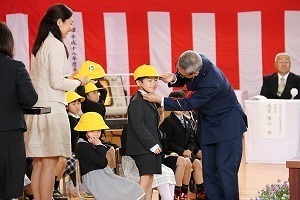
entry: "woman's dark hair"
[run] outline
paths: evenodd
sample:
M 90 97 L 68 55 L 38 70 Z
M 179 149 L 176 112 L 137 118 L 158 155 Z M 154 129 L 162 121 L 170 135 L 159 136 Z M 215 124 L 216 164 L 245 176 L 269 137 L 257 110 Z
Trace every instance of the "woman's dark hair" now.
M 40 48 L 42 44 L 50 32 L 54 35 L 54 37 L 63 43 L 63 40 L 61 32 L 57 24 L 57 20 L 60 19 L 64 22 L 68 19 L 73 15 L 73 11 L 70 8 L 63 4 L 55 4 L 49 8 L 44 16 L 41 21 L 39 25 L 37 36 L 33 45 L 32 52 L 32 53 L 35 57 Z M 68 58 L 68 51 L 65 45 L 64 44 L 66 52 Z
M 12 58 L 13 57 L 14 45 L 14 41 L 13 36 L 10 30 L 6 24 L 4 22 L 0 22 L 0 53 L 1 53 L 7 56 Z

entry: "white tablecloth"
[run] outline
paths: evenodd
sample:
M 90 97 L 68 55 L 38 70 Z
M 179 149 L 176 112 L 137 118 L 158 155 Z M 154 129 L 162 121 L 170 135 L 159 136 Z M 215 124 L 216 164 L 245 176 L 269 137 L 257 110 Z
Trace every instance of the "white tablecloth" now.
M 244 100 L 245 110 L 248 117 L 248 123 L 249 127 L 247 132 L 245 134 L 245 154 L 247 163 L 262 163 L 285 164 L 286 161 L 300 154 L 299 145 L 300 147 L 300 100 L 260 100 L 262 101 Z

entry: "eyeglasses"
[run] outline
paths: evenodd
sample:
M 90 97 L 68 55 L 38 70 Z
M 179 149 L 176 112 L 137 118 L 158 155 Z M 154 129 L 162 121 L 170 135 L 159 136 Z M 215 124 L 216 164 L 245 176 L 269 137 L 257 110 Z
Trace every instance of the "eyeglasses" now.
M 194 73 L 190 74 L 182 74 L 177 68 L 177 71 L 178 75 L 182 78 L 192 78 L 190 76 L 194 75 L 192 74 Z
M 178 66 L 178 62 L 175 63 L 175 67 L 177 70 L 177 74 L 182 78 L 193 78 L 191 76 L 195 73 L 189 73 L 185 74 L 184 72 L 184 74 L 179 71 Z
M 275 63 L 282 64 L 290 64 L 290 61 L 279 61 Z

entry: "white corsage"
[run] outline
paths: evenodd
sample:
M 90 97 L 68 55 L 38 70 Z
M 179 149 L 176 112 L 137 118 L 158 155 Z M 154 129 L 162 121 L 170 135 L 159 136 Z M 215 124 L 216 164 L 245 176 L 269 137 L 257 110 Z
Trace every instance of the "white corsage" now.
M 292 88 L 290 91 L 290 92 L 292 96 L 291 100 L 292 99 L 294 99 L 294 97 L 298 95 L 298 90 L 296 88 Z

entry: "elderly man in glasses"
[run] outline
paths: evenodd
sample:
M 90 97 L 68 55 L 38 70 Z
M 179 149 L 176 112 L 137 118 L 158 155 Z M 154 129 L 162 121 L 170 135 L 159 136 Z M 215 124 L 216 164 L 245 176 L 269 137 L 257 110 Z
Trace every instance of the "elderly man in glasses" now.
M 260 95 L 262 95 L 269 99 L 292 99 L 290 98 L 300 99 L 300 95 L 298 94 L 300 89 L 300 76 L 290 72 L 291 65 L 290 56 L 286 53 L 278 53 L 275 58 L 275 61 L 274 65 L 277 72 L 274 73 L 263 77 L 263 84 L 261 90 Z M 291 92 L 292 88 L 296 88 L 294 90 L 295 93 Z
M 198 111 L 198 117 L 199 121 L 197 130 L 201 138 L 202 148 L 202 158 L 204 175 L 204 186 L 209 200 L 239 200 L 238 177 L 238 172 L 242 155 L 242 137 L 247 125 L 247 118 L 239 103 L 232 87 L 222 71 L 203 55 L 194 51 L 188 50 L 181 54 L 178 60 L 176 73 L 167 73 L 162 75 L 161 79 L 171 87 L 180 87 L 186 85 L 188 92 L 185 98 L 177 99 L 162 97 L 156 94 L 148 94 L 144 95 L 144 99 L 153 102 L 159 103 L 167 110 L 177 111 L 181 110 L 185 111 L 194 110 Z

